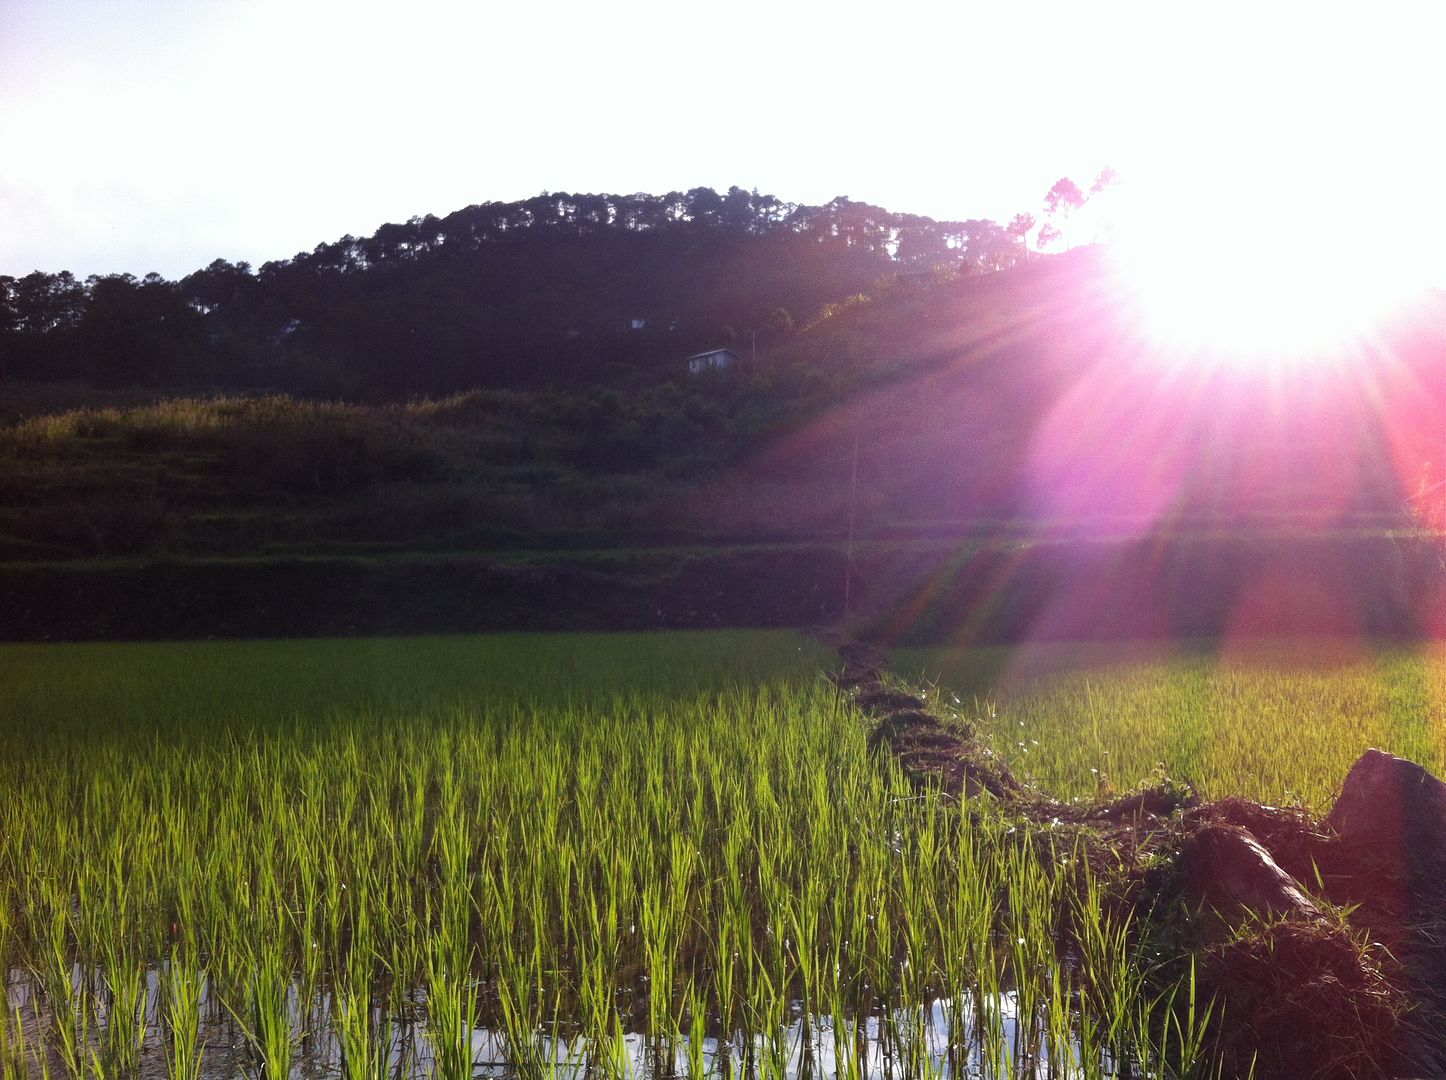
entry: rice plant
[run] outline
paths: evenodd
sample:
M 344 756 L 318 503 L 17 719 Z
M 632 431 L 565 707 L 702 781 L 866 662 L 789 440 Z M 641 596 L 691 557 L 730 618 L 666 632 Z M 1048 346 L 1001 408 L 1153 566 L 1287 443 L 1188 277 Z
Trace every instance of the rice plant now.
M 167 1074 L 171 1080 L 200 1080 L 202 1059 L 200 1036 L 202 1001 L 205 985 L 205 975 L 188 955 L 178 950 L 170 955 L 165 965 L 162 989 Z

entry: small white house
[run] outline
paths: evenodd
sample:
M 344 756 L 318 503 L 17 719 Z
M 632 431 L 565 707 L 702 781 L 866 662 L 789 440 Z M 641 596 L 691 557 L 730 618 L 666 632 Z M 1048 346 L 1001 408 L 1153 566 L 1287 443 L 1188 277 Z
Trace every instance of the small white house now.
M 687 358 L 687 362 L 689 373 L 695 375 L 711 369 L 722 370 L 734 365 L 738 360 L 738 355 L 728 348 L 718 348 L 696 354 Z

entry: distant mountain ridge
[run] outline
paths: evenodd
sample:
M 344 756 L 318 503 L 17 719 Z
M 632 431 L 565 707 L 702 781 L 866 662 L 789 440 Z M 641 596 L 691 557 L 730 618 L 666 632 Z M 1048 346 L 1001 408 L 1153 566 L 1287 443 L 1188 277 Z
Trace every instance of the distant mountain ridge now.
M 657 195 L 544 193 L 519 202 L 478 204 L 451 213 L 384 225 L 368 238 L 346 237 L 258 268 L 219 260 L 177 281 L 117 274 L 80 281 L 67 273 L 0 277 L 0 379 L 84 378 L 100 384 L 256 388 L 333 396 L 396 398 L 482 387 L 534 387 L 655 376 L 675 359 L 715 346 L 772 349 L 827 310 L 894 274 L 979 273 L 1013 265 L 1024 257 L 1024 234 L 985 219 L 945 222 L 839 198 L 821 206 L 795 204 L 734 186 L 722 195 L 708 187 Z

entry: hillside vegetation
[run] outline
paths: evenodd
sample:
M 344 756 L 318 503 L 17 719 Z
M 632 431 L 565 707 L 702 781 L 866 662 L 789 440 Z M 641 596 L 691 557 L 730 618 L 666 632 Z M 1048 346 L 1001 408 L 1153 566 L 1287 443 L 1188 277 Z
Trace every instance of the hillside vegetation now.
M 1217 528 L 1413 528 L 1432 521 L 1430 484 L 1440 473 L 1439 341 L 1426 315 L 1393 329 L 1395 343 L 1333 373 L 1266 378 L 1237 371 L 1174 372 L 1119 344 L 1128 338 L 1100 285 L 1106 273 L 1096 253 L 1086 250 L 987 275 L 894 280 L 825 313 L 782 345 L 725 370 L 692 377 L 681 369 L 647 382 L 472 391 L 389 403 L 319 401 L 280 395 L 148 399 L 135 389 L 127 406 L 79 408 L 48 413 L 45 394 L 14 395 L 0 437 L 0 557 L 29 560 L 147 555 L 258 554 L 775 541 L 940 535 L 1083 531 L 1128 535 Z
M 735 187 L 722 196 L 706 187 L 658 196 L 548 193 L 515 203 L 489 203 L 383 226 L 371 237 L 346 237 L 258 268 L 218 260 L 178 281 L 118 274 L 79 281 L 67 273 L 0 277 L 0 378 L 85 378 L 102 384 L 275 390 L 314 395 L 378 398 L 441 394 L 478 387 L 534 387 L 645 381 L 664 376 L 690 354 L 716 345 L 765 352 L 789 341 L 794 331 L 897 273 L 982 273 L 1018 262 L 1023 238 L 990 221 L 942 222 L 838 198 L 822 206 L 797 205 Z

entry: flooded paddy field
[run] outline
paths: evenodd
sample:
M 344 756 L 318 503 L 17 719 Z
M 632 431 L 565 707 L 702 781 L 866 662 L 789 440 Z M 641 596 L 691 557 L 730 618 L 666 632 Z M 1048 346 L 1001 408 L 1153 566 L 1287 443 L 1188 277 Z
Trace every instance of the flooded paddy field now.
M 826 677 L 833 655 L 791 633 L 730 633 L 9 647 L 0 650 L 8 696 L 0 720 L 0 966 L 7 974 L 0 1051 L 4 1076 L 216 1078 L 558 1076 L 960 1077 L 1203 1075 L 1208 1006 L 1194 1002 L 1190 963 L 1139 937 L 1069 829 L 1024 830 L 981 800 L 962 804 L 910 783 L 887 756 L 869 751 L 867 723 Z
M 852 1022 L 839 1018 L 792 1015 L 773 1032 L 724 1036 L 681 1034 L 660 1040 L 636 1031 L 597 1041 L 557 1024 L 536 1034 L 523 1059 L 501 1031 L 478 1027 L 468 1032 L 471 1077 L 501 1080 L 517 1076 L 521 1058 L 532 1075 L 582 1080 L 591 1077 L 730 1077 L 756 1075 L 798 1078 L 986 1077 L 991 1076 L 1081 1077 L 1131 1075 L 1127 1064 L 1107 1053 L 1086 1068 L 1078 1041 L 1052 1046 L 1042 1017 L 1032 1021 L 1019 1015 L 1016 995 L 1007 991 L 988 1002 L 937 1000 Z M 135 1063 L 125 1073 L 150 1080 L 185 1073 L 207 1077 L 267 1075 L 268 1062 L 257 1054 L 244 1020 L 233 1016 L 202 983 L 190 1064 L 178 1062 L 166 970 L 152 971 L 146 996 L 126 1037 L 135 1039 Z M 366 1074 L 378 1080 L 406 1080 L 440 1075 L 447 1062 L 427 1021 L 425 990 L 420 990 L 393 1016 L 384 1003 L 374 1004 L 368 1021 L 379 1032 Z M 329 992 L 306 1004 L 294 992 L 289 996 L 290 1075 L 309 1080 L 335 1080 L 356 1075 L 355 1046 L 343 1039 L 344 1018 L 332 1012 L 339 1004 Z M 13 971 L 8 981 L 7 1075 L 65 1074 L 65 1052 L 50 1045 L 58 1018 L 26 972 Z M 111 1019 L 102 1004 L 80 1028 L 94 1056 L 81 1067 L 91 1076 L 113 1072 L 101 1055 L 114 1053 Z

